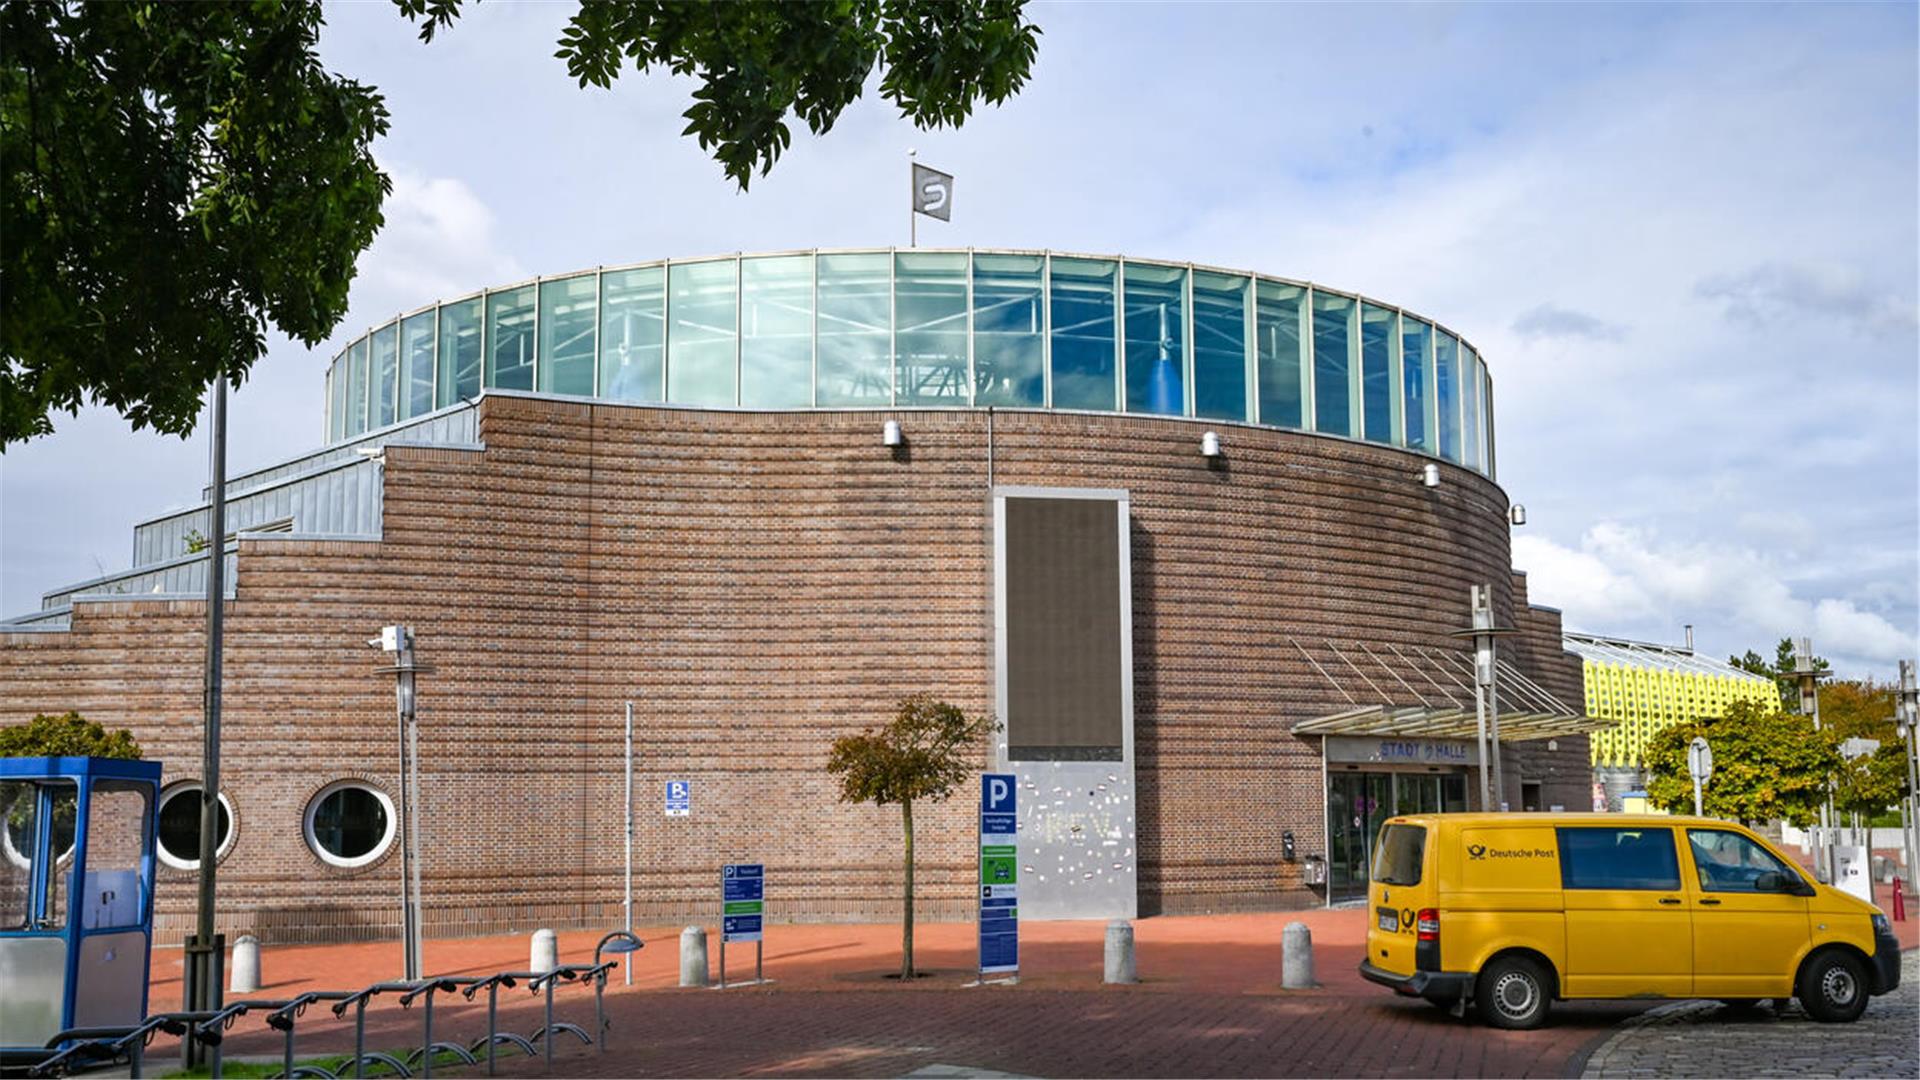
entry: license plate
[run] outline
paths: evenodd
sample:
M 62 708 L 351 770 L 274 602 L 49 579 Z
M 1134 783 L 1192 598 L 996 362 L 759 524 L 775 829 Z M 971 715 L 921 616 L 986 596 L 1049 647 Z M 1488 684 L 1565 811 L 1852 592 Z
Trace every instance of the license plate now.
M 1387 932 L 1397 932 L 1399 928 L 1399 919 L 1397 911 L 1390 909 L 1381 909 L 1378 913 L 1378 925 L 1380 930 Z

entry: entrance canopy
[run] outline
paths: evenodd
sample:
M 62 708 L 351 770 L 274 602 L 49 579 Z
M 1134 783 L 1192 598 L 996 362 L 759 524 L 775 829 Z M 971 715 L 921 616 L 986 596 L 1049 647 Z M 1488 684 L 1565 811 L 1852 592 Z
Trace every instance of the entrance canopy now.
M 1473 739 L 1477 733 L 1472 654 L 1467 650 L 1329 640 L 1304 643 L 1288 639 L 1310 665 L 1351 707 L 1294 725 L 1297 734 Z M 1563 703 L 1506 660 L 1497 660 L 1500 741 L 1516 742 L 1587 733 L 1612 727 L 1614 722 L 1589 717 Z

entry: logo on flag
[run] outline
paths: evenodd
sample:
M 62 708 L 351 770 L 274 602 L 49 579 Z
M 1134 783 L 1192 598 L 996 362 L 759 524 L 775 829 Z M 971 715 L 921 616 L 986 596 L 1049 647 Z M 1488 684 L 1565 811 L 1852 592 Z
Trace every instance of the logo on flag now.
M 945 221 L 950 221 L 954 176 L 914 162 L 912 166 L 913 211 L 922 214 Z

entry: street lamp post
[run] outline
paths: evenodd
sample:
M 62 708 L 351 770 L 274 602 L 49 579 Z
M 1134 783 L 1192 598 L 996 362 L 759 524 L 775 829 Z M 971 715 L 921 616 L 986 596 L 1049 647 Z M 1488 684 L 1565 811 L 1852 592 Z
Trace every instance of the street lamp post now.
M 1491 585 L 1470 586 L 1471 621 L 1468 628 L 1453 632 L 1451 636 L 1472 639 L 1474 644 L 1474 660 L 1477 751 L 1480 756 L 1480 805 L 1482 810 L 1506 809 L 1507 803 L 1503 777 L 1498 708 L 1497 637 L 1518 632 L 1513 628 L 1494 625 Z
M 1802 712 L 1810 716 L 1816 732 L 1822 730 L 1817 689 L 1819 679 L 1829 677 L 1829 672 L 1815 668 L 1810 638 L 1802 637 L 1797 640 L 1793 657 L 1794 667 L 1790 676 L 1798 685 Z M 1825 873 L 1824 881 L 1836 883 L 1831 834 L 1833 813 L 1831 780 L 1829 777 L 1825 799 L 1821 807 L 1820 818 L 1814 845 L 1815 866 Z
M 224 371 L 216 375 L 211 392 L 211 442 L 206 586 L 207 624 L 203 686 L 203 770 L 201 792 L 196 931 L 185 943 L 184 1009 L 209 1013 L 222 1007 L 224 936 L 215 933 L 216 867 L 219 841 L 221 712 L 223 676 L 226 427 L 227 382 Z M 197 1066 L 202 1049 L 195 1039 L 182 1040 L 183 1065 Z
M 400 818 L 398 833 L 401 859 L 401 904 L 405 980 L 419 980 L 422 971 L 420 858 L 422 853 L 418 828 L 419 790 L 415 676 L 433 669 L 415 662 L 413 633 L 409 627 L 396 625 L 383 627 L 379 637 L 368 641 L 393 657 L 393 664 L 376 669 L 377 673 L 395 675 L 399 760 Z
M 1920 685 L 1916 684 L 1915 663 L 1904 659 L 1900 664 L 1900 677 L 1898 709 L 1900 716 L 1898 730 L 1908 775 L 1908 794 L 1902 801 L 1902 815 L 1907 851 L 1907 875 L 1910 884 L 1920 872 L 1920 764 L 1916 760 L 1916 743 L 1920 743 Z

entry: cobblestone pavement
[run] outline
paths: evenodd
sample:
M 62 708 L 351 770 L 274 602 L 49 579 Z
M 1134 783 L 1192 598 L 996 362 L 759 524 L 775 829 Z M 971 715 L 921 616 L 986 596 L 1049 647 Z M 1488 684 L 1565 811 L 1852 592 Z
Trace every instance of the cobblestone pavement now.
M 1628 1021 L 1587 1058 L 1583 1077 L 1920 1077 L 1920 953 L 1909 949 L 1903 956 L 1901 986 L 1892 994 L 1872 999 L 1865 1014 L 1853 1024 L 1820 1024 L 1810 1019 L 1795 1002 L 1778 1014 L 1768 1007 L 1741 1014 L 1714 1003 L 1687 1001 L 1656 1008 Z

